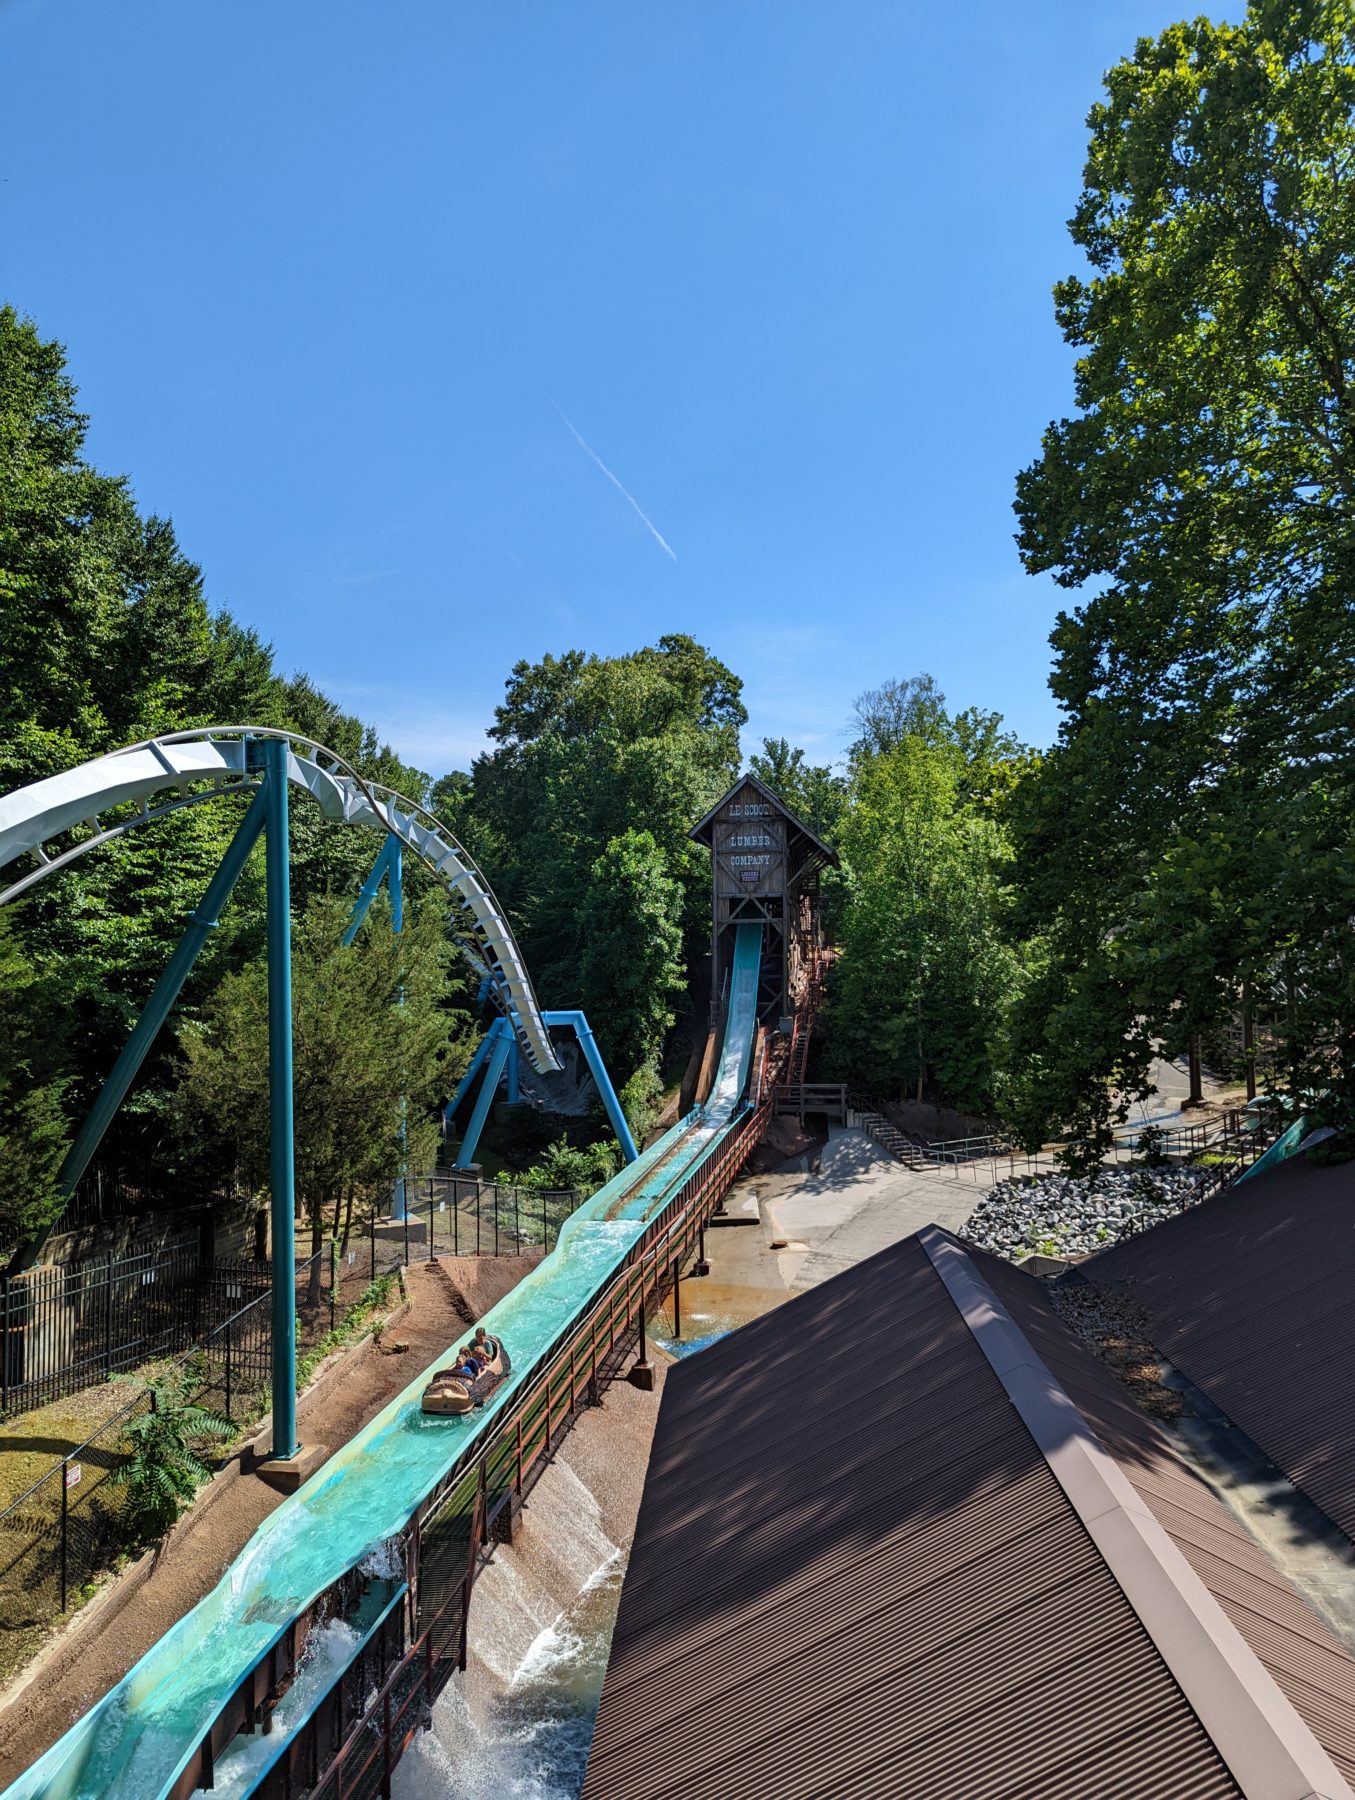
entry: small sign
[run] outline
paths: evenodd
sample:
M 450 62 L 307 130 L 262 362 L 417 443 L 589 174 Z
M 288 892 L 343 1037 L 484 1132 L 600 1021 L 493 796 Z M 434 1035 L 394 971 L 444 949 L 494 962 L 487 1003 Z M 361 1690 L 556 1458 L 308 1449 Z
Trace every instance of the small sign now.
M 347 1255 L 347 1261 L 349 1266 L 354 1265 L 356 1252 L 350 1249 Z
M 82 1466 L 78 1463 L 71 1463 L 66 1465 L 65 1476 L 65 1487 L 70 1490 L 79 1484 L 82 1478 Z
M 445 1212 L 446 1208 L 446 1204 L 445 1200 L 439 1201 L 439 1212 Z
M 228 1284 L 226 1288 L 226 1297 L 231 1298 L 236 1298 L 241 1297 L 242 1289 L 239 1284 Z

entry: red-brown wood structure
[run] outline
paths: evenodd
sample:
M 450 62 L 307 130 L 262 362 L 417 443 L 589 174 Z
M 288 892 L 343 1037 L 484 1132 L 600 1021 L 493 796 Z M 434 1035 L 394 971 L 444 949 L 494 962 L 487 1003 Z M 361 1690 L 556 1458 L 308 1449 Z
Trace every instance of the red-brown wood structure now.
M 790 1029 L 789 1021 L 805 1004 L 820 952 L 819 881 L 822 868 L 839 864 L 837 852 L 814 833 L 768 786 L 751 774 L 742 776 L 689 834 L 710 849 L 712 858 L 713 909 L 711 1007 L 713 1020 L 722 1012 L 737 925 L 759 921 L 764 926 L 758 1016 L 768 1029 Z

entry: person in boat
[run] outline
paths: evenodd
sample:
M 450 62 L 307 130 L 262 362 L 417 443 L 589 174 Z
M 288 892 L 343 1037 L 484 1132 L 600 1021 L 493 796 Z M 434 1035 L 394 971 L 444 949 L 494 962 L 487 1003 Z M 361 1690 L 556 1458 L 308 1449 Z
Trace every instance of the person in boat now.
M 456 1362 L 451 1372 L 458 1378 L 472 1380 L 476 1379 L 481 1371 L 479 1363 L 475 1360 L 468 1346 L 459 1348 L 456 1354 Z
M 495 1360 L 498 1353 L 497 1348 L 482 1326 L 477 1328 L 472 1348 L 473 1352 L 484 1360 L 487 1365 Z

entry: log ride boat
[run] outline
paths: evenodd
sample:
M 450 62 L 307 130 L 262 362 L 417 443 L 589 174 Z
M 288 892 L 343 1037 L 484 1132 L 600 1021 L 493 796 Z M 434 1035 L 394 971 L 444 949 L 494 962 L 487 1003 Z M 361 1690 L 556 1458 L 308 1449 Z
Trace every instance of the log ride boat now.
M 424 1413 L 440 1416 L 458 1416 L 484 1404 L 488 1396 L 509 1372 L 510 1360 L 501 1340 L 488 1339 L 495 1353 L 480 1375 L 473 1381 L 453 1373 L 451 1369 L 437 1371 L 423 1393 L 421 1404 Z

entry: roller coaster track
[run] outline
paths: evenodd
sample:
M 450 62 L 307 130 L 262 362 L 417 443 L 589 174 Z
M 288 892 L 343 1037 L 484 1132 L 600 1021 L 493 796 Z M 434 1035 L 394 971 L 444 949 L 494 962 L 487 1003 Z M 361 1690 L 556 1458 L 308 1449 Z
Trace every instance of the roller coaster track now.
M 36 865 L 0 891 L 0 907 L 19 898 L 37 884 L 97 848 L 168 814 L 225 797 L 250 793 L 260 784 L 250 747 L 264 739 L 282 739 L 288 744 L 287 779 L 310 795 L 328 819 L 394 834 L 438 879 L 456 904 L 455 928 L 462 945 L 489 974 L 497 1002 L 514 1023 L 531 1064 L 542 1074 L 560 1069 L 529 975 L 507 919 L 489 884 L 462 845 L 423 807 L 387 787 L 367 781 L 343 758 L 310 739 L 270 728 L 242 725 L 178 732 L 135 744 L 0 797 L 0 869 L 29 854 Z

